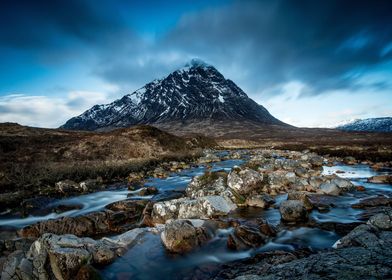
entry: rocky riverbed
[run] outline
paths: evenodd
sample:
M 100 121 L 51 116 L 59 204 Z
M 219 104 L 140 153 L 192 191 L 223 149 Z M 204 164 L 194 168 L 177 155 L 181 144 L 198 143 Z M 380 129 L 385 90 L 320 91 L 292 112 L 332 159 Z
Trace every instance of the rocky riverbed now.
M 3 207 L 0 217 L 0 256 L 1 279 L 208 279 L 287 279 L 291 277 L 306 279 L 383 279 L 392 277 L 391 253 L 388 249 L 392 242 L 392 175 L 391 162 L 361 162 L 351 157 L 341 158 L 317 155 L 308 151 L 262 150 L 217 151 L 206 150 L 203 157 L 194 162 L 166 162 L 150 171 L 130 174 L 127 182 L 109 186 L 103 185 L 99 178 L 80 182 L 66 180 L 56 183 L 51 194 L 30 198 L 21 198 L 18 207 Z

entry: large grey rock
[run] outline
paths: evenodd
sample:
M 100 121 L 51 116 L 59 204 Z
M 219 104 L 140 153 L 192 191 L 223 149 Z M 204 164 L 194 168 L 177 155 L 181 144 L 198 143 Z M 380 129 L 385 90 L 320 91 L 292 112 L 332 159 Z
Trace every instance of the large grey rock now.
M 349 181 L 348 179 L 340 178 L 336 178 L 331 180 L 331 183 L 336 184 L 342 191 L 346 192 L 355 190 L 355 188 L 354 184 Z
M 368 224 L 372 225 L 382 230 L 392 230 L 392 211 L 389 211 L 389 212 L 377 214 L 378 215 L 373 216 L 369 219 Z
M 288 201 L 284 201 L 280 204 L 279 211 L 281 215 L 281 219 L 284 221 L 289 222 L 295 222 L 306 221 L 308 217 L 308 214 L 303 202 L 299 200 L 286 200 Z
M 275 203 L 275 201 L 272 197 L 267 194 L 262 194 L 260 195 L 253 195 L 248 197 L 245 202 L 246 206 L 255 207 L 265 208 L 264 209 L 271 207 L 270 206 Z
M 320 185 L 320 188 L 319 192 L 324 194 L 338 196 L 342 191 L 337 184 L 330 182 L 332 183 L 328 183 L 328 182 Z
M 53 274 L 56 279 L 73 279 L 82 267 L 89 264 L 104 265 L 111 263 L 117 256 L 121 252 L 134 245 L 141 237 L 145 233 L 154 229 L 149 228 L 137 228 L 112 238 L 104 238 L 100 240 L 96 240 L 89 238 L 83 238 L 68 234 L 66 235 L 44 234 L 32 244 L 26 255 L 21 251 L 16 251 L 15 255 L 10 257 L 6 264 L 7 268 L 3 270 L 5 279 L 51 279 Z M 11 278 L 7 278 L 9 274 Z
M 221 216 L 225 216 L 230 212 L 237 208 L 235 204 L 227 200 L 220 196 L 208 196 L 204 197 L 201 197 L 194 200 L 189 200 L 182 203 L 179 208 L 178 218 L 185 219 L 206 219 Z
M 154 204 L 152 214 L 152 218 L 155 223 L 163 223 L 170 219 L 207 219 L 219 216 L 223 216 L 226 215 L 233 210 L 236 209 L 236 205 L 232 202 L 220 196 L 206 196 L 204 197 L 199 197 L 195 199 L 183 198 L 177 199 L 161 202 Z
M 27 280 L 33 279 L 32 270 L 32 265 L 31 261 L 27 260 L 23 251 L 17 250 L 10 254 L 7 258 L 3 266 L 3 269 L 1 273 L 1 280 L 12 280 L 16 279 Z
M 232 192 L 230 188 L 228 188 L 227 183 L 227 174 L 223 171 L 216 172 L 207 172 L 200 176 L 195 176 L 192 180 L 187 186 L 186 191 L 187 197 L 194 199 L 200 197 L 217 195 L 222 196 L 226 199 L 230 201 L 235 201 L 235 197 Z
M 227 178 L 227 183 L 229 187 L 237 193 L 241 195 L 248 195 L 253 193 L 257 193 L 261 191 L 263 182 L 263 175 L 254 170 L 247 168 L 244 169 L 234 168 L 229 174 Z
M 293 192 L 289 192 L 287 198 L 287 200 L 297 200 L 302 201 L 304 205 L 307 210 L 311 210 L 313 209 L 313 205 L 310 201 L 308 195 L 311 194 L 307 192 L 295 191 Z
M 191 221 L 187 220 L 171 220 L 165 225 L 165 229 L 161 234 L 161 238 L 162 242 L 167 250 L 174 253 L 186 253 L 199 246 L 208 240 L 209 236 L 206 228 L 202 226 L 195 226 Z

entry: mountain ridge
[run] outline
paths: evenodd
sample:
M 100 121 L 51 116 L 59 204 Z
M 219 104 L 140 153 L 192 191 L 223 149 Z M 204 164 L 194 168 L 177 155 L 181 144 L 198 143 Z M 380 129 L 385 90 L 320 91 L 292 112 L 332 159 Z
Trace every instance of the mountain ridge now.
M 377 118 L 357 119 L 345 124 L 337 126 L 336 129 L 347 131 L 354 131 L 375 132 L 392 132 L 392 117 L 381 117 Z
M 61 128 L 77 130 L 101 130 L 125 127 L 141 124 L 148 124 L 152 125 L 169 122 L 188 122 L 206 120 L 246 120 L 262 124 L 287 125 L 274 117 L 262 106 L 258 104 L 250 98 L 232 81 L 226 78 L 214 67 L 200 60 L 193 59 L 183 67 L 174 71 L 164 78 L 154 80 L 139 89 L 108 104 L 94 106 L 78 116 L 67 121 Z

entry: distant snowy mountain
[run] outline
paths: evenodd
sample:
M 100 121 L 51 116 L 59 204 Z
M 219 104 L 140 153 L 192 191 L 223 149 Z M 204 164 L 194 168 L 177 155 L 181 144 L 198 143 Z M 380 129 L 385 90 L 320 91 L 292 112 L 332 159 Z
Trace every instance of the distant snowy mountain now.
M 126 127 L 138 124 L 156 124 L 176 121 L 181 122 L 212 120 L 234 120 L 238 121 L 245 120 L 263 124 L 269 124 L 286 125 L 272 116 L 265 108 L 252 100 L 233 82 L 227 79 L 212 66 L 200 60 L 194 59 L 182 68 L 173 72 L 163 79 L 153 81 L 136 91 L 106 105 L 96 105 L 82 114 L 67 121 L 62 127 L 66 129 L 87 130 L 110 129 L 120 127 Z
M 343 125 L 341 125 L 337 127 L 336 128 L 340 130 L 351 131 L 358 131 L 379 132 L 392 132 L 392 117 L 385 117 L 381 118 L 358 119 Z

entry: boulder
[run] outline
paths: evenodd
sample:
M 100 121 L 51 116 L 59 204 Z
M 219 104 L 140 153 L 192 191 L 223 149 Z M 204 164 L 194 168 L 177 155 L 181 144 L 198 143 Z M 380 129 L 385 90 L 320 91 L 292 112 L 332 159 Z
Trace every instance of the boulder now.
M 191 221 L 187 220 L 171 220 L 165 225 L 165 229 L 161 234 L 161 239 L 163 244 L 168 251 L 174 253 L 185 253 L 190 251 L 197 247 L 201 246 L 205 242 L 210 238 L 207 232 L 207 229 L 202 226 L 197 227 L 193 225 Z
M 372 225 L 381 230 L 392 230 L 392 211 L 388 211 L 390 212 L 380 213 L 378 214 L 373 216 L 369 219 L 368 224 Z
M 206 197 L 201 197 L 194 200 L 187 200 L 180 204 L 178 218 L 185 219 L 207 219 L 226 215 L 237 208 L 235 204 L 227 200 L 220 196 L 204 196 Z
M 189 200 L 188 198 L 181 198 L 177 199 L 174 199 L 155 203 L 153 206 L 153 211 L 152 209 L 151 217 L 154 223 L 166 223 L 164 222 L 170 219 L 177 219 L 178 217 L 179 209 L 180 205 L 186 201 L 190 201 Z
M 192 180 L 188 185 L 186 189 L 186 195 L 189 197 L 194 199 L 200 197 L 215 195 L 219 195 L 224 197 L 229 200 L 234 201 L 235 197 L 231 191 L 227 186 L 227 173 L 223 171 L 218 171 L 216 172 L 207 172 L 200 176 L 195 176 Z
M 307 192 L 296 191 L 292 192 L 289 192 L 287 198 L 287 200 L 297 200 L 302 201 L 304 205 L 307 210 L 311 210 L 313 209 L 313 205 L 310 201 L 308 197 L 308 195 L 311 194 Z
M 74 235 L 58 235 L 46 233 L 34 242 L 27 253 L 25 257 L 21 256 L 17 267 L 21 267 L 28 272 L 30 278 L 11 278 L 14 279 L 49 279 L 53 278 L 66 280 L 81 277 L 81 270 L 84 266 L 92 264 L 99 265 L 105 265 L 110 263 L 117 257 L 118 253 L 124 251 L 138 241 L 144 233 L 153 230 L 150 228 L 137 228 L 112 238 L 105 238 L 98 240 L 94 240 L 90 238 L 81 238 Z M 88 278 L 79 278 L 82 279 L 90 279 Z
M 288 201 L 284 201 L 280 204 L 279 211 L 281 215 L 281 219 L 284 221 L 289 222 L 299 222 L 306 221 L 308 218 L 308 213 L 305 207 L 303 202 L 299 200 L 286 200 Z
M 75 278 L 75 280 L 98 280 L 102 279 L 101 275 L 99 273 L 93 266 L 89 265 L 83 265 L 79 270 Z
M 258 207 L 266 209 L 268 208 L 275 203 L 275 201 L 270 195 L 266 194 L 261 194 L 263 195 L 253 195 L 247 198 L 245 202 L 246 207 L 247 206 L 254 207 Z
M 355 185 L 348 180 L 349 179 L 339 178 L 335 178 L 331 180 L 331 183 L 336 184 L 340 189 L 341 190 L 345 192 L 352 191 L 356 190 L 355 189 Z
M 124 200 L 107 205 L 108 210 L 100 212 L 94 212 L 83 216 L 69 217 L 63 217 L 56 219 L 42 221 L 28 226 L 18 231 L 19 236 L 24 237 L 33 237 L 37 238 L 45 233 L 64 234 L 73 234 L 79 236 L 94 236 L 111 233 L 123 232 L 132 228 L 139 223 L 140 220 L 147 201 L 139 200 Z
M 392 176 L 390 175 L 378 175 L 376 176 L 371 177 L 366 180 L 370 183 L 383 184 L 391 184 L 392 182 Z
M 163 223 L 170 219 L 207 219 L 215 217 L 222 216 L 226 215 L 233 210 L 236 209 L 236 205 L 220 196 L 206 196 L 204 197 L 199 197 L 195 199 L 183 198 L 160 202 L 154 204 L 152 212 L 152 218 L 155 223 Z
M 311 165 L 315 167 L 320 167 L 322 166 L 324 162 L 324 158 L 320 156 L 316 155 L 311 155 L 308 160 Z
M 345 164 L 352 165 L 357 164 L 357 160 L 353 157 L 352 156 L 348 156 L 344 158 L 343 161 Z
M 32 274 L 32 265 L 31 261 L 27 260 L 23 251 L 22 250 L 18 250 L 13 252 L 6 258 L 1 274 L 1 280 L 12 280 L 16 279 L 27 280 L 33 279 Z
M 370 197 L 362 199 L 358 202 L 352 205 L 352 208 L 357 208 L 362 209 L 371 207 L 390 206 L 392 205 L 392 198 L 391 198 L 384 196 L 377 196 L 373 197 Z
M 248 195 L 253 193 L 257 193 L 261 191 L 263 183 L 263 175 L 254 170 L 247 168 L 244 169 L 234 168 L 229 174 L 227 178 L 227 183 L 230 188 L 237 193 L 241 195 Z
M 55 190 L 59 193 L 63 194 L 64 195 L 70 195 L 76 193 L 82 193 L 86 191 L 77 183 L 71 180 L 62 180 L 64 181 L 60 181 L 55 184 Z
M 102 177 L 97 179 L 88 179 L 79 183 L 80 188 L 85 192 L 90 192 L 99 190 L 104 188 Z
M 327 183 L 322 183 L 318 192 L 329 195 L 338 196 L 342 191 L 337 184 L 330 182 L 331 183 L 325 182 Z

